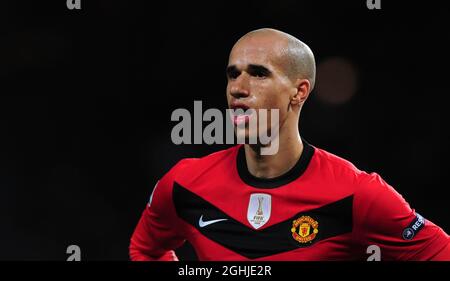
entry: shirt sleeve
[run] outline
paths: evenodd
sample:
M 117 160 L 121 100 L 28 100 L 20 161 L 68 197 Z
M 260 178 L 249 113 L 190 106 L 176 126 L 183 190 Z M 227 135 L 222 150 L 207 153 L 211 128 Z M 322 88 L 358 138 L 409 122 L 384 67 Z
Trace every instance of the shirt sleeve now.
M 177 232 L 176 226 L 178 218 L 173 205 L 172 194 L 173 183 L 176 172 L 179 169 L 181 161 L 176 165 L 162 178 L 156 184 L 149 201 L 144 210 L 131 238 L 129 250 L 130 259 L 133 261 L 174 261 L 178 260 L 175 254 L 174 250 L 180 246 L 185 242 L 183 235 Z
M 367 247 L 371 245 L 375 245 L 380 246 L 381 260 L 439 260 L 450 258 L 449 236 L 439 227 L 411 208 L 404 198 L 382 179 L 379 175 L 374 173 L 370 174 L 364 174 L 360 183 L 360 188 L 355 194 L 355 203 L 354 207 L 355 219 L 354 226 L 357 240 L 362 247 Z

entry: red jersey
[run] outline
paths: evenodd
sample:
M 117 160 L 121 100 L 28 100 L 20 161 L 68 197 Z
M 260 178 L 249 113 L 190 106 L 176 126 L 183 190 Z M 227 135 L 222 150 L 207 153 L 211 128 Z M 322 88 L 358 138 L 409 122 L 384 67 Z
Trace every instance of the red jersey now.
M 368 258 L 367 249 L 373 245 L 378 248 L 382 260 L 415 260 L 450 259 L 450 237 L 440 228 L 415 212 L 403 198 L 377 174 L 360 171 L 352 163 L 304 142 L 304 150 L 296 165 L 284 175 L 269 179 L 257 178 L 250 174 L 247 168 L 243 144 L 196 159 L 185 159 L 179 162 L 158 182 L 131 239 L 130 256 L 132 260 L 177 260 L 173 251 L 187 240 L 191 243 L 200 260 L 292 260 L 364 260 Z

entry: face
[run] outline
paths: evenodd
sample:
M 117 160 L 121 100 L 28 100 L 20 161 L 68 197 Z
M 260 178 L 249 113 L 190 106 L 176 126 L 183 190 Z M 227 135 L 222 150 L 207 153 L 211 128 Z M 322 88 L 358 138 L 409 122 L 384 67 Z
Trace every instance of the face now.
M 291 97 L 295 95 L 297 90 L 294 84 L 288 76 L 283 68 L 282 50 L 284 42 L 273 38 L 260 36 L 241 39 L 233 48 L 230 54 L 227 70 L 227 95 L 228 105 L 230 109 L 254 109 L 256 114 L 231 116 L 235 125 L 242 126 L 245 122 L 245 130 L 238 130 L 236 134 L 245 134 L 246 139 L 253 135 L 264 133 L 248 129 L 248 123 L 250 119 L 256 117 L 259 121 L 259 109 L 279 109 L 279 121 L 278 125 L 281 131 L 285 120 L 294 114 L 290 110 L 290 103 Z M 270 111 L 268 111 L 268 118 L 266 134 L 271 131 L 270 116 Z

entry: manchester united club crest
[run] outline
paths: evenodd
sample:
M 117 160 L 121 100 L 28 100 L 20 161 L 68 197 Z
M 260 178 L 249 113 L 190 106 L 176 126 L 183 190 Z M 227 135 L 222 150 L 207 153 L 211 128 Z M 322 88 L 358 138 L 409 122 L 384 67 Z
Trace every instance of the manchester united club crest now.
M 256 194 L 251 194 L 247 214 L 247 218 L 250 224 L 256 229 L 261 227 L 269 220 L 271 213 L 271 196 L 268 194 L 258 193 L 254 193 Z
M 300 243 L 304 243 L 311 242 L 316 236 L 318 232 L 318 222 L 313 219 L 309 216 L 301 216 L 301 217 L 293 221 L 293 224 L 291 229 L 292 235 L 293 238 Z

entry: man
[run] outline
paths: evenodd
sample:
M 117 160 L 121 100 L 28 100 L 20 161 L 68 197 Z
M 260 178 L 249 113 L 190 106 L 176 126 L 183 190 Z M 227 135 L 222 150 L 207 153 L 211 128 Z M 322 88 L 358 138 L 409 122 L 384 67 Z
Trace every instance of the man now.
M 276 136 L 279 146 L 278 153 L 264 156 L 261 152 L 261 144 L 244 144 L 197 159 L 184 159 L 174 166 L 157 184 L 131 239 L 130 256 L 132 260 L 177 260 L 173 250 L 188 240 L 193 246 L 200 260 L 355 260 L 368 258 L 367 249 L 373 245 L 379 248 L 382 260 L 450 260 L 450 238 L 443 230 L 414 211 L 397 192 L 375 173 L 369 174 L 359 170 L 347 161 L 309 144 L 300 137 L 298 126 L 301 108 L 315 84 L 315 63 L 313 55 L 309 47 L 291 35 L 272 29 L 261 29 L 246 34 L 233 47 L 229 57 L 227 94 L 228 106 L 233 109 L 279 109 L 279 126 Z M 238 115 L 233 117 L 235 124 L 248 123 L 250 116 Z M 247 127 L 243 132 L 247 140 L 252 133 Z

